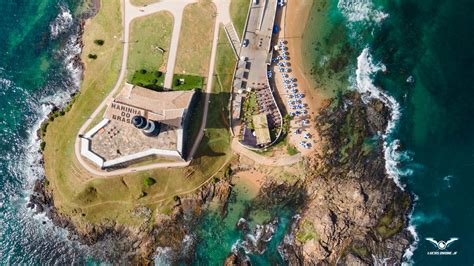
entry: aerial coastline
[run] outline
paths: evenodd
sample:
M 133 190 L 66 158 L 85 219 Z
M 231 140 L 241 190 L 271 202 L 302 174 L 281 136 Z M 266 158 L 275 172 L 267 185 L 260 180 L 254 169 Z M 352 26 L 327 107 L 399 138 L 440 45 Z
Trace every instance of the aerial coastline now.
M 265 198 L 277 192 L 276 203 L 268 202 L 268 206 L 277 205 L 287 201 L 300 204 L 295 208 L 299 210 L 303 206 L 311 206 L 312 201 L 304 196 L 312 188 L 314 179 L 320 175 L 315 170 L 324 172 L 325 160 L 337 159 L 337 155 L 328 153 L 328 145 L 339 145 L 339 143 L 332 143 L 330 138 L 339 138 L 344 136 L 338 136 L 341 132 L 327 132 L 320 127 L 325 123 L 330 123 L 340 110 L 336 110 L 334 114 L 325 109 L 330 101 L 324 94 L 319 91 L 313 82 L 308 78 L 307 71 L 304 67 L 304 59 L 301 52 L 304 29 L 301 25 L 301 20 L 295 20 L 301 14 L 301 10 L 305 10 L 305 18 L 308 18 L 311 4 L 307 1 L 298 5 L 291 1 L 286 7 L 285 20 L 281 20 L 282 39 L 288 39 L 289 52 L 292 57 L 291 61 L 294 66 L 294 74 L 302 90 L 306 93 L 309 107 L 313 121 L 317 124 L 314 136 L 316 140 L 315 153 L 310 155 L 304 167 L 298 166 L 287 166 L 295 169 L 282 171 L 280 178 L 275 172 L 272 178 L 256 164 L 230 163 L 232 158 L 227 155 L 223 157 L 222 166 L 214 164 L 217 173 L 201 181 L 197 180 L 198 184 L 192 184 L 191 190 L 181 190 L 172 191 L 173 194 L 158 200 L 160 202 L 165 201 L 167 205 L 150 213 L 146 205 L 154 204 L 157 200 L 146 202 L 142 198 L 148 197 L 148 193 L 157 193 L 147 187 L 152 185 L 146 185 L 150 177 L 145 178 L 145 188 L 141 188 L 141 184 L 135 181 L 131 180 L 134 176 L 120 177 L 125 179 L 125 186 L 132 186 L 134 191 L 131 197 L 138 197 L 131 202 L 143 202 L 133 206 L 127 206 L 121 211 L 126 212 L 125 216 L 119 209 L 116 213 L 102 214 L 89 220 L 89 213 L 81 207 L 73 207 L 82 204 L 86 207 L 98 199 L 105 202 L 99 204 L 108 205 L 113 200 L 102 192 L 97 193 L 97 189 L 101 190 L 101 183 L 96 187 L 88 184 L 85 175 L 91 175 L 83 171 L 84 177 L 80 177 L 80 183 L 85 184 L 82 191 L 74 193 L 70 203 L 64 196 L 62 190 L 72 184 L 61 184 L 62 180 L 51 179 L 52 175 L 60 175 L 65 173 L 54 173 L 55 169 L 53 157 L 45 156 L 47 180 L 54 180 L 43 184 L 37 183 L 34 190 L 42 196 L 32 196 L 32 207 L 36 206 L 40 209 L 47 209 L 54 201 L 55 206 L 49 214 L 51 219 L 61 226 L 69 228 L 81 241 L 90 245 L 95 243 L 107 235 L 107 230 L 116 231 L 115 241 L 122 243 L 129 242 L 135 243 L 133 247 L 125 247 L 133 252 L 135 246 L 144 245 L 144 247 L 131 257 L 106 258 L 111 260 L 122 259 L 137 261 L 147 261 L 154 252 L 157 245 L 172 245 L 176 252 L 182 247 L 178 244 L 185 236 L 191 233 L 188 229 L 183 229 L 186 225 L 193 224 L 199 216 L 195 217 L 190 221 L 183 219 L 183 214 L 188 214 L 191 209 L 206 209 L 209 202 L 218 199 L 223 207 L 221 213 L 226 214 L 225 208 L 231 194 L 232 172 L 238 173 L 242 168 L 248 171 L 260 171 L 258 175 L 252 175 L 261 177 L 256 183 L 250 182 L 253 186 L 260 187 L 258 199 Z M 176 239 L 155 241 L 143 234 L 135 235 L 137 226 L 126 219 L 144 218 L 146 222 L 138 224 L 140 228 L 146 227 L 148 233 L 160 236 L 165 232 L 173 235 Z M 306 218 L 299 222 L 295 222 L 295 226 L 287 233 L 291 235 L 313 230 L 317 228 L 308 229 L 306 221 L 313 218 L 310 213 Z M 311 249 L 317 239 L 315 237 L 309 238 L 298 238 L 293 244 L 300 252 L 302 248 L 308 248 L 304 244 L 311 243 L 310 250 L 305 252 L 320 252 Z M 336 257 L 345 252 L 346 247 L 341 250 L 335 250 L 333 254 L 318 255 L 318 259 L 324 261 L 334 261 Z M 93 24 L 89 20 L 86 24 L 84 36 L 88 36 L 86 41 L 91 42 L 96 36 L 91 38 L 88 34 L 96 34 Z M 46 152 L 50 151 L 52 142 L 50 130 L 55 130 L 55 120 L 46 133 Z M 393 207 L 398 212 L 389 219 L 404 219 L 397 216 L 404 216 L 408 207 L 405 202 L 401 208 Z M 157 172 L 135 175 L 135 179 L 140 176 L 139 182 L 147 175 L 154 176 L 153 180 L 160 182 L 160 177 L 155 177 Z M 395 232 L 391 232 L 387 237 L 391 237 L 403 229 L 397 224 L 383 224 L 384 228 L 393 226 L 397 227 Z M 91 47 L 86 46 L 83 51 L 83 60 L 96 63 L 84 55 L 91 52 Z M 116 44 L 114 57 L 117 69 L 120 49 L 120 45 Z M 379 206 L 377 215 L 381 216 L 380 211 L 387 208 L 391 203 L 386 201 Z M 371 261 L 369 254 L 357 254 L 361 260 L 367 262 Z M 290 195 L 299 195 L 293 202 L 283 194 L 287 189 Z M 285 261 L 290 261 L 299 254 L 288 252 Z M 88 65 L 86 62 L 85 67 L 84 80 L 88 80 L 91 75 L 87 74 Z M 362 112 L 361 121 L 364 121 L 364 107 L 360 107 L 356 112 Z M 318 114 L 321 110 L 325 110 L 325 117 L 320 120 Z M 309 171 L 311 176 L 301 176 L 298 171 L 304 172 Z M 397 262 L 401 260 L 400 253 L 393 253 Z M 246 180 L 251 176 L 245 171 L 241 173 Z M 160 174 L 160 176 L 169 175 L 174 172 L 170 171 Z M 76 101 L 72 106 L 71 113 L 75 112 Z M 85 97 L 81 89 L 79 101 Z M 361 217 L 353 217 L 349 216 L 345 219 L 353 219 L 357 220 Z M 359 96 L 349 95 L 356 102 Z M 72 169 L 76 171 L 80 165 L 75 165 Z M 293 177 L 289 180 L 283 175 L 289 175 Z M 118 39 L 119 35 L 112 35 L 113 39 Z M 401 247 L 406 247 L 406 243 L 402 241 Z M 370 135 L 369 131 L 364 131 L 364 135 Z M 353 149 L 358 150 L 361 146 L 354 146 Z M 109 43 L 111 39 L 105 39 L 105 43 Z M 323 133 L 326 137 L 320 137 L 319 133 Z M 109 8 L 114 8 L 118 8 L 109 4 Z M 261 179 L 265 175 L 265 182 Z M 109 221 L 103 223 L 104 218 Z M 108 82 L 112 84 L 113 78 Z M 240 256 L 238 252 L 233 255 Z M 347 152 L 352 152 L 351 147 Z M 310 224 L 317 223 L 313 220 Z M 376 192 L 378 188 L 372 188 Z M 347 208 L 355 208 L 353 205 Z M 374 226 L 374 220 L 370 226 Z M 168 228 L 158 229 L 164 226 Z M 371 253 L 378 250 L 370 250 Z M 96 98 L 97 103 L 101 100 Z M 158 220 L 154 217 L 150 215 L 157 216 Z M 207 182 L 214 179 L 214 182 Z M 326 186 L 331 187 L 332 183 Z M 374 122 L 369 120 L 369 124 Z M 184 176 L 184 172 L 179 174 Z M 105 200 L 100 198 L 105 196 Z M 67 212 L 65 216 L 63 210 Z M 103 184 L 104 188 L 108 185 Z M 351 240 L 343 239 L 350 242 Z M 350 260 L 354 260 L 351 256 Z

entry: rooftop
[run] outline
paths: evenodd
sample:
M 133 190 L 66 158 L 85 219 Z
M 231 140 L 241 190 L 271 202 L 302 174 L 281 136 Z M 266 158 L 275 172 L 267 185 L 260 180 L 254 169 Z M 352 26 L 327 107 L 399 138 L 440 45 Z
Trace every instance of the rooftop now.
M 267 115 L 264 113 L 256 115 L 252 116 L 254 127 L 255 133 L 258 145 L 263 145 L 267 144 L 272 141 L 271 140 L 270 133 L 268 125 Z

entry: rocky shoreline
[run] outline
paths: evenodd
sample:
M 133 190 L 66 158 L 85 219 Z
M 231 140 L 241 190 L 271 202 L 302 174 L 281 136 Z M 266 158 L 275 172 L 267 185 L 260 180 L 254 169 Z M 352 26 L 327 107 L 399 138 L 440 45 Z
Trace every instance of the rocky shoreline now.
M 347 95 L 334 107 L 329 107 L 322 111 L 318 118 L 317 127 L 324 147 L 322 156 L 310 158 L 307 163 L 308 178 L 305 185 L 307 191 L 308 199 L 302 209 L 299 220 L 290 236 L 291 241 L 284 244 L 286 259 L 290 265 L 314 264 L 371 265 L 385 263 L 392 265 L 401 263 L 404 252 L 413 240 L 407 229 L 408 223 L 408 214 L 411 207 L 411 196 L 396 186 L 392 179 L 386 177 L 381 134 L 387 124 L 389 112 L 382 103 L 374 100 L 367 105 L 363 103 L 359 94 L 354 92 Z
M 44 213 L 55 225 L 68 230 L 68 239 L 90 246 L 97 251 L 94 255 L 109 262 L 122 262 L 126 261 L 135 264 L 151 264 L 157 247 L 168 247 L 176 256 L 176 260 L 187 261 L 185 256 L 178 255 L 184 247 L 185 236 L 190 234 L 190 227 L 210 201 L 217 200 L 222 207 L 221 213 L 225 212 L 224 208 L 232 190 L 231 179 L 222 179 L 216 183 L 208 183 L 195 193 L 183 198 L 176 198 L 171 215 L 158 214 L 153 218 L 151 210 L 143 206 L 137 206 L 132 213 L 146 221 L 138 227 L 130 227 L 119 224 L 114 221 L 105 221 L 99 225 L 88 224 L 78 228 L 74 221 L 74 217 L 69 217 L 62 214 L 55 208 L 53 196 L 46 187 L 47 179 L 35 181 L 34 189 L 27 206 L 37 213 Z
M 306 176 L 292 184 L 275 182 L 269 176 L 260 191 L 259 196 L 252 202 L 256 206 L 286 204 L 296 206 L 297 215 L 280 248 L 286 262 L 291 265 L 333 264 L 350 265 L 354 264 L 371 265 L 379 263 L 400 264 L 404 251 L 413 239 L 406 228 L 408 224 L 407 216 L 411 206 L 411 195 L 402 191 L 385 174 L 381 135 L 387 124 L 389 113 L 383 103 L 374 100 L 368 105 L 363 103 L 359 94 L 354 92 L 334 100 L 318 116 L 316 125 L 323 148 L 322 154 L 306 158 L 304 164 Z M 47 188 L 47 179 L 36 180 L 28 206 L 38 213 L 45 213 L 55 225 L 68 230 L 70 239 L 93 247 L 97 252 L 96 257 L 111 262 L 129 262 L 135 264 L 150 264 L 158 247 L 166 247 L 176 261 L 192 263 L 192 248 L 186 242 L 186 237 L 192 233 L 192 227 L 211 201 L 219 202 L 221 216 L 225 217 L 227 204 L 232 191 L 231 176 L 204 185 L 195 193 L 182 198 L 176 198 L 171 215 L 159 214 L 152 217 L 152 211 L 145 206 L 137 206 L 132 213 L 145 221 L 141 226 L 133 228 L 121 225 L 113 221 L 105 221 L 98 225 L 88 224 L 78 228 L 73 217 L 64 216 L 55 208 L 53 196 Z M 230 253 L 224 265 L 250 265 L 243 254 Z M 83 33 L 84 20 L 96 14 L 99 8 L 99 1 L 93 0 L 92 5 L 84 15 L 80 25 L 79 35 Z M 55 107 L 44 123 L 62 111 Z M 73 64 L 82 68 L 81 56 L 75 56 Z M 262 241 L 272 235 L 270 230 L 263 230 L 269 234 L 262 234 Z M 255 251 L 263 250 L 257 243 Z M 239 169 L 240 165 L 232 165 L 232 169 Z M 42 125 L 37 136 L 42 136 Z M 271 229 L 271 220 L 268 225 Z
M 326 108 L 318 117 L 317 126 L 324 147 L 322 155 L 307 158 L 304 163 L 306 175 L 292 184 L 285 182 L 277 182 L 268 176 L 258 195 L 252 202 L 252 208 L 267 208 L 280 205 L 294 206 L 297 214 L 289 232 L 280 246 L 280 250 L 289 265 L 321 264 L 368 265 L 384 262 L 391 264 L 400 264 L 405 250 L 413 240 L 407 229 L 407 216 L 411 206 L 411 198 L 409 194 L 400 190 L 391 179 L 386 177 L 380 132 L 385 128 L 389 112 L 381 102 L 373 101 L 368 105 L 363 103 L 358 93 L 349 93 L 335 106 Z M 189 247 L 185 238 L 192 234 L 192 228 L 212 200 L 217 201 L 221 216 L 225 218 L 227 203 L 232 191 L 232 174 L 215 182 L 210 182 L 191 195 L 176 199 L 171 215 L 158 214 L 151 218 L 151 210 L 143 206 L 136 206 L 134 213 L 145 221 L 140 227 L 134 228 L 124 226 L 112 221 L 105 221 L 99 225 L 88 225 L 80 228 L 75 225 L 73 217 L 63 216 L 54 206 L 54 200 L 47 188 L 47 179 L 37 181 L 28 206 L 38 212 L 45 212 L 54 224 L 68 230 L 70 239 L 90 246 L 100 251 L 96 256 L 107 261 L 116 262 L 128 261 L 133 263 L 150 264 L 158 247 L 166 247 L 176 262 L 192 263 L 193 246 Z M 254 252 L 265 249 L 265 240 L 272 236 L 272 220 L 259 229 L 264 232 L 254 246 L 247 247 Z M 225 265 L 249 265 L 245 254 L 231 253 Z M 242 165 L 234 164 L 232 168 L 234 173 L 239 171 Z M 250 228 L 245 229 L 245 223 L 240 223 L 241 230 L 250 232 Z

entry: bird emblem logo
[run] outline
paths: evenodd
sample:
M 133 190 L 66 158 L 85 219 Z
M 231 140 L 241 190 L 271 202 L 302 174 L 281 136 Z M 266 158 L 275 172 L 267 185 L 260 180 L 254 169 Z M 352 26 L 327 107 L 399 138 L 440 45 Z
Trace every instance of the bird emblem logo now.
M 451 244 L 459 239 L 460 238 L 451 238 L 447 241 L 437 241 L 433 238 L 429 237 L 431 238 L 424 238 L 428 241 L 434 245 L 437 249 L 442 251 L 448 248 Z

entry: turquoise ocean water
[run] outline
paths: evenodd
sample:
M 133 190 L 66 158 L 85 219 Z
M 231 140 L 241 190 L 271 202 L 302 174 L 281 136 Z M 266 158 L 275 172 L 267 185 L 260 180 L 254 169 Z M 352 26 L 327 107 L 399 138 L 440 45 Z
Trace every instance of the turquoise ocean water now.
M 84 260 L 86 252 L 84 248 L 75 243 L 67 241 L 65 231 L 56 228 L 41 215 L 35 215 L 25 207 L 34 182 L 43 172 L 40 164 L 39 143 L 36 139 L 36 130 L 39 126 L 39 122 L 44 118 L 51 108 L 50 102 L 59 106 L 69 98 L 69 94 L 77 90 L 80 72 L 72 63 L 72 57 L 81 51 L 75 43 L 77 36 L 78 24 L 75 1 L 50 0 L 32 1 L 11 1 L 1 0 L 0 5 L 0 87 L 0 264 L 45 264 L 73 262 L 80 262 Z
M 392 108 L 392 120 L 384 135 L 387 172 L 403 188 L 413 193 L 416 199 L 410 226 L 418 240 L 406 254 L 406 260 L 419 265 L 472 265 L 474 261 L 474 234 L 472 229 L 474 212 L 474 129 L 473 78 L 473 14 L 474 2 L 466 0 L 450 1 L 420 0 L 316 0 L 306 35 L 305 52 L 315 80 L 335 95 L 348 89 L 354 89 L 366 93 L 367 97 L 378 97 Z M 35 131 L 51 107 L 48 103 L 63 104 L 78 86 L 79 72 L 71 63 L 71 58 L 81 50 L 74 45 L 78 26 L 78 2 L 72 0 L 0 1 L 0 94 L 0 263 L 5 264 L 86 262 L 90 257 L 101 258 L 97 251 L 67 240 L 64 230 L 56 228 L 41 215 L 34 215 L 25 207 L 34 180 L 42 174 Z M 216 213 L 210 212 L 203 216 L 192 239 L 197 245 L 194 259 L 203 263 L 217 264 L 234 249 L 244 250 L 258 231 L 253 231 L 257 226 L 278 217 L 277 222 L 272 228 L 275 232 L 262 255 L 248 254 L 252 261 L 259 265 L 282 262 L 277 249 L 294 215 L 292 206 L 282 206 L 266 211 L 254 207 L 255 212 L 247 215 L 251 232 L 237 230 L 235 225 L 252 203 L 242 187 L 236 190 L 229 214 L 223 222 Z M 425 237 L 441 240 L 460 238 L 447 249 L 458 253 L 453 256 L 433 256 L 426 253 L 437 250 Z
M 415 200 L 410 229 L 417 240 L 406 254 L 406 261 L 421 265 L 472 265 L 474 261 L 474 234 L 472 229 L 474 214 L 474 119 L 472 115 L 474 111 L 474 66 L 474 43 L 473 28 L 474 2 L 469 0 L 449 1 L 423 0 L 321 0 L 314 6 L 305 41 L 305 51 L 314 79 L 329 92 L 335 94 L 348 89 L 363 92 L 367 98 L 375 97 L 385 102 L 392 110 L 392 118 L 385 134 L 385 154 L 387 174 L 403 188 L 413 193 Z M 428 252 L 439 250 L 424 238 L 429 237 L 444 241 L 454 238 L 460 238 L 444 251 L 458 252 L 456 255 L 447 256 L 429 255 Z

